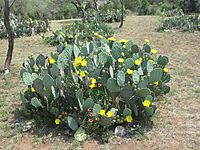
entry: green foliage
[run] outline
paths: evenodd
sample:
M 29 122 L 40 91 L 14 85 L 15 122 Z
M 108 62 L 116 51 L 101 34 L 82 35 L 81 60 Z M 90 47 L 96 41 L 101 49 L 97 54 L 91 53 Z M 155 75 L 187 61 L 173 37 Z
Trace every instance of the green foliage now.
M 161 13 L 161 15 L 165 17 L 170 17 L 179 16 L 183 16 L 184 14 L 183 10 L 178 8 L 175 9 L 165 10 L 164 9 Z
M 137 10 L 138 8 L 138 14 L 141 15 L 147 15 L 148 13 L 148 6 L 151 4 L 147 1 L 149 0 L 139 0 L 138 3 L 139 4 Z
M 31 18 L 24 20 L 20 20 L 15 18 L 11 20 L 11 26 L 13 30 L 15 38 L 18 38 L 24 36 L 31 36 L 31 35 L 44 33 L 50 30 L 49 22 L 47 19 L 46 21 L 40 20 L 32 20 Z M 5 28 L 4 24 L 3 19 L 0 19 L 0 39 L 7 38 L 6 28 Z
M 168 93 L 170 89 L 166 84 L 170 79 L 170 75 L 166 66 L 168 62 L 168 58 L 164 56 L 157 57 L 155 53 L 146 42 L 142 48 L 137 47 L 138 51 L 135 51 L 135 44 L 130 41 L 126 42 L 110 41 L 105 38 L 95 38 L 95 40 L 81 45 L 75 45 L 73 44 L 65 46 L 62 45 L 58 47 L 58 52 L 51 54 L 51 59 L 41 55 L 37 57 L 37 61 L 31 57 L 24 63 L 21 72 L 22 79 L 28 88 L 25 92 L 21 94 L 23 108 L 35 118 L 39 118 L 43 120 L 48 117 L 48 124 L 55 122 L 56 125 L 67 127 L 76 132 L 74 136 L 79 141 L 83 140 L 88 136 L 85 134 L 98 133 L 107 129 L 111 129 L 118 125 L 126 126 L 132 128 L 135 122 L 144 125 L 150 121 L 157 109 L 155 103 L 157 96 Z M 121 59 L 114 53 L 117 49 Z M 153 64 L 150 70 L 148 62 Z
M 87 14 L 86 19 L 89 20 L 98 20 L 100 22 L 106 22 L 110 23 L 115 22 L 120 22 L 121 20 L 121 11 L 118 9 L 114 9 L 108 8 L 110 9 L 102 9 L 96 12 L 97 11 L 91 11 L 93 10 L 88 11 Z M 125 19 L 125 14 L 124 17 Z
M 163 14 L 161 15 L 165 14 L 169 16 L 173 14 L 179 14 L 183 12 L 179 10 L 183 10 L 184 13 L 199 13 L 200 11 L 200 4 L 198 0 L 178 0 L 174 1 L 170 0 L 125 0 L 125 4 L 126 8 L 132 10 L 130 11 L 136 12 L 140 15 L 154 15 L 159 14 L 157 15 Z
M 71 44 L 75 44 L 73 43 L 79 44 L 83 42 L 84 41 L 89 41 L 93 40 L 95 32 L 96 33 L 98 33 L 97 37 L 100 36 L 107 37 L 112 36 L 114 32 L 112 28 L 105 24 L 97 21 L 90 21 L 86 22 L 78 21 L 74 23 L 69 25 L 67 25 L 61 30 L 54 31 L 53 34 L 44 38 L 45 42 L 48 43 L 53 46 L 56 46 L 60 44 L 64 44 L 66 43 Z
M 77 12 L 76 8 L 72 3 L 71 5 L 70 0 L 29 0 L 17 0 L 12 7 L 12 13 L 21 18 L 22 19 L 26 18 L 43 19 L 51 19 L 49 20 L 62 19 L 73 18 L 77 17 Z
M 192 32 L 196 31 L 200 31 L 200 16 L 196 15 L 183 15 L 181 16 L 177 16 L 166 18 L 164 18 L 161 22 L 161 24 L 158 30 L 160 31 L 164 31 L 179 30 L 184 32 L 187 31 Z

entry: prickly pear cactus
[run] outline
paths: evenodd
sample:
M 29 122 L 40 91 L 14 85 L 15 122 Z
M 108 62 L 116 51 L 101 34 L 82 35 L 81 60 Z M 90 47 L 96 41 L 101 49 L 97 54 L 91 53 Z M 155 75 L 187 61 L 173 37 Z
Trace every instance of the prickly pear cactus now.
M 81 46 L 73 45 L 60 45 L 56 53 L 52 53 L 50 58 L 41 54 L 35 59 L 31 57 L 24 63 L 20 72 L 23 82 L 27 85 L 28 89 L 23 93 L 21 93 L 22 101 L 23 106 L 37 118 L 41 117 L 45 118 L 49 118 L 48 122 L 54 122 L 55 125 L 65 126 L 72 130 L 82 129 L 88 133 L 103 129 L 110 129 L 118 125 L 123 125 L 132 128 L 135 121 L 142 126 L 147 123 L 150 119 L 157 112 L 156 103 L 156 97 L 170 92 L 170 88 L 167 84 L 170 80 L 169 69 L 166 67 L 169 61 L 166 56 L 159 56 L 156 50 L 152 49 L 148 40 L 145 40 L 144 46 L 141 48 L 132 42 L 127 40 L 116 41 L 114 37 L 108 39 L 95 37 L 94 42 L 87 42 Z M 45 117 L 39 114 L 45 114 Z

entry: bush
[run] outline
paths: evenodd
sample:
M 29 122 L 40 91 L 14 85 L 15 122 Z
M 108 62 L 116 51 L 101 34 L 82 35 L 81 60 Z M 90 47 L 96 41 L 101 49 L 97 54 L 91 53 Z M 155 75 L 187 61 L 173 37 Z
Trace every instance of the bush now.
M 89 21 L 94 20 L 92 21 L 99 20 L 101 22 L 105 22 L 109 23 L 116 22 L 120 22 L 121 20 L 121 11 L 118 9 L 109 9 L 105 10 L 101 10 L 97 12 L 93 11 L 92 13 L 92 11 L 88 11 L 87 14 L 86 20 L 87 19 Z M 125 14 L 124 17 L 125 19 Z
M 196 15 L 185 15 L 181 16 L 176 16 L 168 18 L 163 19 L 160 26 L 158 30 L 161 31 L 178 30 L 185 32 L 186 31 L 192 32 L 196 31 L 200 31 L 200 16 Z
M 26 20 L 23 20 L 21 21 L 15 18 L 11 20 L 11 26 L 13 30 L 14 34 L 14 37 L 17 38 L 24 36 L 30 36 L 36 34 L 44 33 L 50 30 L 50 28 L 49 21 L 37 20 L 32 20 L 31 18 Z M 7 36 L 6 29 L 4 25 L 3 19 L 0 19 L 0 39 L 7 38 Z
M 144 48 L 140 48 L 131 41 L 122 40 L 118 41 L 112 37 L 107 40 L 104 38 L 100 39 L 96 37 L 94 41 L 88 42 L 84 46 L 70 45 L 60 45 L 55 53 L 51 53 L 51 57 L 46 57 L 41 54 L 35 59 L 31 57 L 24 63 L 20 73 L 23 81 L 28 87 L 24 93 L 21 93 L 23 112 L 33 117 L 43 124 L 55 124 L 61 127 L 67 127 L 75 132 L 75 138 L 86 137 L 86 133 L 91 134 L 107 130 L 112 130 L 119 125 L 126 127 L 128 129 L 134 129 L 143 127 L 147 124 L 157 111 L 155 103 L 158 96 L 168 93 L 171 88 L 165 84 L 170 81 L 170 75 L 166 66 L 168 63 L 168 58 L 165 56 L 157 56 L 157 51 L 152 49 L 149 45 L 149 41 L 145 40 Z
M 151 4 L 147 1 L 149 0 L 139 0 L 138 3 L 137 12 L 138 10 L 138 15 L 148 15 L 148 6 Z
M 173 9 L 161 12 L 160 15 L 164 17 L 169 17 L 180 16 L 184 16 L 184 13 L 182 9 L 176 8 L 177 9 Z
M 73 43 L 80 44 L 84 41 L 90 41 L 92 40 L 95 33 L 97 34 L 98 32 L 98 36 L 103 37 L 107 37 L 112 36 L 114 32 L 112 28 L 105 24 L 97 21 L 90 21 L 84 22 L 82 21 L 78 22 L 78 21 L 70 25 L 66 25 L 66 26 L 64 29 L 55 31 L 51 36 L 47 37 L 44 38 L 45 42 L 48 43 L 53 46 L 56 46 L 60 44 L 64 44 L 66 42 L 69 44 L 75 44 Z

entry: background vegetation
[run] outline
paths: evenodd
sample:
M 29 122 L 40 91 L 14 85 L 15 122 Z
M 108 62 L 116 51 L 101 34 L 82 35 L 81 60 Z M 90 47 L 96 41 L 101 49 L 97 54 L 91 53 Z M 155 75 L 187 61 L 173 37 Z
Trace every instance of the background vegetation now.
M 29 17 L 35 19 L 53 19 L 51 20 L 59 19 L 76 18 L 80 16 L 78 15 L 81 15 L 73 3 L 75 1 L 69 0 L 42 0 L 44 1 L 38 0 L 17 0 L 17 2 L 13 5 L 12 9 L 12 13 L 19 17 L 25 17 L 25 18 Z M 159 11 L 170 10 L 176 8 L 180 8 L 184 10 L 184 13 L 196 13 L 200 12 L 200 0 L 175 0 L 177 1 L 171 0 L 124 0 L 126 8 L 141 15 L 151 15 L 161 12 Z M 120 2 L 120 0 L 97 0 L 98 5 L 99 4 L 105 2 L 109 4 L 102 6 L 105 7 L 100 9 L 104 9 L 111 8 L 118 9 L 121 7 Z M 88 7 L 93 7 L 93 0 L 88 0 L 87 3 Z M 0 1 L 0 10 L 3 10 L 3 1 Z M 80 2 L 84 2 L 86 0 L 79 0 Z M 3 13 L 0 13 L 1 18 Z

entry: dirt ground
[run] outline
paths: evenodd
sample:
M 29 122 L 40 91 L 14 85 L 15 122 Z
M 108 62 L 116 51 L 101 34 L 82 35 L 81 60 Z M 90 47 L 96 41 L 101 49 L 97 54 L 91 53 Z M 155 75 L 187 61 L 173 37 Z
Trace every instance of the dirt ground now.
M 0 149 L 5 150 L 33 150 L 62 150 L 66 149 L 93 150 L 192 150 L 200 150 L 200 66 L 200 33 L 165 32 L 161 33 L 157 32 L 156 28 L 159 24 L 159 17 L 141 16 L 128 16 L 122 29 L 118 30 L 115 36 L 119 39 L 123 38 L 124 39 L 132 40 L 137 44 L 142 45 L 144 39 L 149 39 L 153 48 L 158 50 L 160 54 L 168 56 L 170 60 L 169 69 L 172 76 L 172 79 L 170 83 L 171 88 L 171 92 L 163 98 L 163 100 L 157 103 L 160 113 L 158 119 L 155 120 L 153 129 L 147 132 L 143 138 L 128 138 L 112 137 L 107 144 L 101 144 L 94 140 L 89 140 L 82 144 L 73 142 L 72 140 L 62 136 L 59 134 L 55 134 L 58 130 L 54 130 L 46 134 L 43 134 L 43 129 L 38 129 L 38 134 L 32 133 L 33 132 L 24 133 L 16 129 L 12 129 L 12 124 L 15 118 L 16 109 L 20 107 L 19 91 L 22 91 L 25 87 L 19 77 L 19 70 L 22 63 L 29 55 L 35 56 L 40 53 L 48 54 L 56 49 L 44 45 L 42 40 L 39 36 L 27 37 L 16 39 L 12 70 L 6 77 L 0 77 Z M 7 45 L 7 40 L 0 40 L 0 68 L 2 68 L 6 53 Z M 53 23 L 54 28 L 59 24 L 57 23 Z M 118 24 L 114 24 L 116 28 Z

